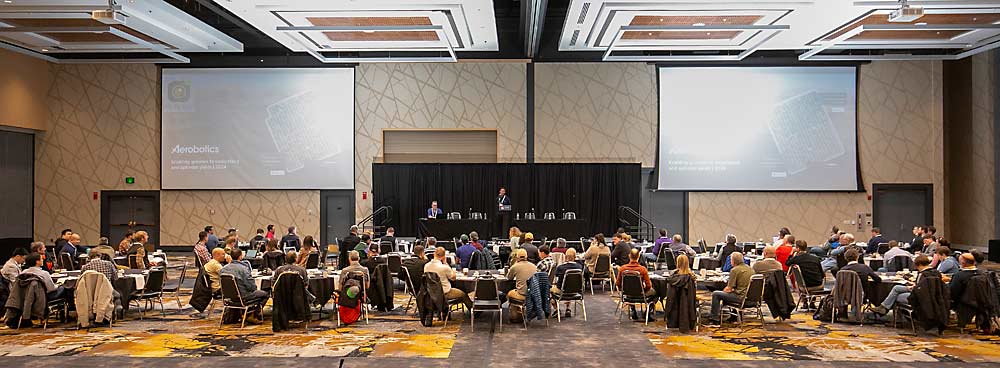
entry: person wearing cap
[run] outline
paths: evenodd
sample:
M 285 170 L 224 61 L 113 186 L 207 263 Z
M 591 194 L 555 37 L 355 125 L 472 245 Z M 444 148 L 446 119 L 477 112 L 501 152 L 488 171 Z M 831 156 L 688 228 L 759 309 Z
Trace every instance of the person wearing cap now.
M 99 244 L 91 250 L 89 254 L 91 258 L 98 258 L 102 254 L 107 255 L 108 259 L 113 259 L 115 255 L 115 251 L 109 244 L 109 239 L 106 237 L 99 237 Z
M 456 254 L 460 261 L 461 268 L 469 268 L 469 264 L 471 260 L 471 256 L 475 253 L 476 249 L 469 241 L 470 239 L 468 235 L 462 234 L 459 240 L 460 245 L 456 249 Z
M 204 228 L 204 231 L 209 234 L 206 243 L 206 248 L 213 249 L 219 247 L 219 238 L 215 235 L 213 226 L 209 225 Z
M 5 279 L 12 283 L 16 281 L 18 274 L 22 271 L 21 266 L 25 262 L 25 258 L 28 254 L 27 250 L 23 248 L 16 248 L 11 257 L 3 266 L 0 272 Z

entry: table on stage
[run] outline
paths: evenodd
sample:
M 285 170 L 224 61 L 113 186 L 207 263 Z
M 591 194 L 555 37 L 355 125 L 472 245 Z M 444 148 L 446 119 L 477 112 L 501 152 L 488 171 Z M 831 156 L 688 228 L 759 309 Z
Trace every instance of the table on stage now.
M 422 238 L 432 236 L 440 240 L 450 240 L 458 237 L 463 234 L 468 234 L 474 230 L 479 234 L 481 239 L 489 239 L 490 233 L 490 221 L 486 219 L 459 219 L 455 220 L 445 219 L 431 219 L 421 218 L 417 223 L 418 234 Z
M 588 237 L 594 234 L 587 234 L 587 222 L 583 219 L 553 219 L 549 220 L 541 219 L 519 219 L 514 221 L 514 226 L 516 226 L 523 232 L 531 232 L 536 240 L 547 238 L 551 240 L 557 238 L 562 238 L 570 240 L 577 240 L 581 237 Z

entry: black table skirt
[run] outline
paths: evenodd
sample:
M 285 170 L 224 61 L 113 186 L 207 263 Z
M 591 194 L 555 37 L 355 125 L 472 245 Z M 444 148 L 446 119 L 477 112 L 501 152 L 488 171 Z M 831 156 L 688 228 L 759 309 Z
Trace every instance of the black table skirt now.
M 531 232 L 536 240 L 547 239 L 564 238 L 570 240 L 577 240 L 582 237 L 588 237 L 594 234 L 587 234 L 587 222 L 583 219 L 568 220 L 558 219 L 553 220 L 535 219 L 522 219 L 514 221 L 514 225 L 518 227 L 522 232 Z
M 486 219 L 481 220 L 463 219 L 459 220 L 437 219 L 420 219 L 417 224 L 419 236 L 423 238 L 425 237 L 432 236 L 441 241 L 460 237 L 463 234 L 468 234 L 473 231 L 477 232 L 481 239 L 489 239 L 490 235 L 490 222 Z

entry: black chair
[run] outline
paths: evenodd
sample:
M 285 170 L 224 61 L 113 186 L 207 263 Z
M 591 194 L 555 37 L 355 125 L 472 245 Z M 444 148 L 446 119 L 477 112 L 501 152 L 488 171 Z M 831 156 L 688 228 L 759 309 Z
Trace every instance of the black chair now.
M 249 246 L 251 247 L 248 249 L 253 249 L 259 251 L 257 252 L 263 253 L 265 250 L 266 243 L 267 241 L 263 239 L 259 240 L 251 240 Z
M 260 318 L 263 319 L 262 309 L 267 298 L 263 298 L 255 300 L 247 300 L 243 299 L 236 282 L 235 276 L 231 274 L 222 274 L 220 277 L 222 297 L 224 308 L 220 320 L 220 328 L 222 327 L 225 320 L 226 311 L 230 309 L 238 309 L 243 311 L 241 322 L 241 330 L 245 325 L 246 318 L 251 309 L 256 309 L 260 314 Z
M 887 252 L 890 248 L 888 243 L 879 243 L 875 246 L 877 246 L 876 251 L 879 254 L 883 254 Z M 870 243 L 869 246 L 871 246 Z
M 354 271 L 341 276 L 347 278 L 344 280 L 359 280 L 361 287 L 361 293 L 360 300 L 362 316 L 363 316 L 367 325 L 369 322 L 368 317 L 369 301 L 367 297 L 367 289 L 364 285 L 369 285 L 369 280 L 368 276 L 364 273 L 359 271 Z
M 301 246 L 298 239 L 289 239 L 288 241 L 284 242 L 283 246 L 282 244 L 283 249 L 282 250 L 287 253 L 289 250 L 293 250 L 297 251 L 299 250 Z
M 73 271 L 78 270 L 72 256 L 68 253 L 60 253 L 60 257 L 59 262 L 61 267 L 66 270 Z
M 196 252 L 194 255 L 194 259 L 195 269 L 201 270 L 204 266 L 204 264 L 201 259 Z
M 604 291 L 604 283 L 609 282 L 611 286 L 612 295 L 615 290 L 615 280 L 614 273 L 611 266 L 611 260 L 610 255 L 599 255 L 596 263 L 593 275 L 591 275 L 590 286 L 592 295 L 594 296 L 593 281 L 601 281 L 602 285 L 602 291 Z
M 128 263 L 128 267 L 131 269 L 140 269 L 141 267 L 140 268 L 139 256 L 136 254 L 128 254 L 127 257 Z
M 646 295 L 643 286 L 643 281 L 639 273 L 635 271 L 626 271 L 621 273 L 622 283 L 622 295 L 619 302 L 618 320 L 619 324 L 621 320 L 621 315 L 624 311 L 626 306 L 638 306 L 644 311 L 645 317 L 645 324 L 648 324 L 650 308 L 648 304 L 656 302 L 656 295 Z
M 272 283 L 272 290 L 274 295 L 281 295 L 277 290 L 285 285 L 281 285 L 287 279 L 294 280 L 287 286 L 293 289 L 300 289 L 302 290 L 301 294 L 303 298 L 308 299 L 309 292 L 308 292 L 306 280 L 302 278 L 302 275 L 297 272 L 291 271 L 286 271 L 275 277 Z M 302 321 L 305 325 L 305 329 L 308 330 L 310 321 L 312 317 L 311 314 Z M 307 300 L 301 301 L 305 305 L 309 304 Z M 279 297 L 274 303 L 281 301 Z M 275 310 L 272 306 L 272 314 Z M 322 305 L 320 311 L 322 314 Z M 282 308 L 278 308 L 279 311 Z
M 145 284 L 142 290 L 135 295 L 130 302 L 135 302 L 140 314 L 140 319 L 143 319 L 145 310 L 139 303 L 142 301 L 146 301 L 148 309 L 152 309 L 154 300 L 161 305 L 161 313 L 165 318 L 165 311 L 162 297 L 164 286 L 164 281 L 165 271 L 161 269 L 151 269 L 145 280 Z
M 765 284 L 764 275 L 760 274 L 751 275 L 750 283 L 746 292 L 739 302 L 735 303 L 723 303 L 723 313 L 737 317 L 740 328 L 743 328 L 743 316 L 748 310 L 754 312 L 760 320 L 763 327 L 764 319 L 762 309 Z
M 407 315 L 411 304 L 416 298 L 417 291 L 414 285 L 414 281 L 410 275 L 408 268 L 404 267 L 400 270 L 404 276 L 404 291 L 408 296 L 408 300 L 404 308 L 404 315 Z
M 812 310 L 808 307 L 814 304 L 817 299 L 821 299 L 831 293 L 831 289 L 824 289 L 821 291 L 810 291 L 806 285 L 800 267 L 797 265 L 792 265 L 790 269 L 789 277 L 793 279 L 795 285 L 799 296 L 796 308 L 797 309 L 801 306 L 805 306 L 805 310 Z
M 392 254 L 387 256 L 387 266 L 389 270 L 391 276 L 398 277 L 398 275 L 401 271 L 403 269 L 402 264 L 402 257 L 397 254 Z
M 176 280 L 172 280 L 166 281 L 163 287 L 162 291 L 166 293 L 174 293 L 178 303 L 178 308 L 181 308 L 183 306 L 179 297 L 179 291 L 183 284 L 186 279 L 186 270 L 188 265 L 185 261 L 181 268 L 180 275 Z M 196 255 L 195 260 L 199 259 Z
M 700 253 L 704 253 L 706 252 L 708 248 L 707 243 L 704 239 L 699 239 L 696 244 L 698 244 L 694 248 L 695 251 L 700 254 Z
M 269 269 L 272 271 L 276 270 L 279 267 L 283 266 L 285 262 L 285 255 L 280 252 L 275 252 L 274 251 L 265 253 L 264 258 L 264 267 Z
M 313 252 L 308 255 L 308 256 L 305 269 L 317 269 L 319 266 L 319 253 Z
M 886 266 L 887 272 L 898 272 L 904 269 L 908 269 L 912 270 L 916 268 L 913 263 L 913 259 L 909 256 L 904 254 L 895 256 L 890 260 Z
M 556 304 L 557 320 L 561 323 L 561 316 L 558 312 L 558 307 L 560 302 L 573 302 L 574 306 L 574 315 L 578 305 L 582 307 L 584 321 L 587 321 L 586 307 L 583 295 L 584 289 L 584 280 L 583 271 L 578 269 L 567 270 L 560 281 L 561 284 L 559 288 L 560 293 L 553 293 L 552 298 Z
M 474 294 L 474 301 L 471 310 L 471 325 L 473 333 L 474 331 L 474 321 L 476 312 L 494 312 L 498 313 L 499 325 L 499 329 L 502 333 L 502 321 L 503 317 L 502 310 L 502 303 L 499 297 L 500 293 L 498 284 L 495 278 L 490 277 L 488 278 L 481 278 L 477 279 Z

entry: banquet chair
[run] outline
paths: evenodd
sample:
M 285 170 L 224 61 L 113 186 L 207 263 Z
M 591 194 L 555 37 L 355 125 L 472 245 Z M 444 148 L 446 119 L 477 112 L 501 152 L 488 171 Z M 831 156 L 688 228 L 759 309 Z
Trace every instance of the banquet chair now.
M 185 261 L 181 268 L 180 275 L 176 280 L 166 281 L 163 287 L 163 292 L 168 293 L 173 293 L 178 303 L 178 308 L 182 308 L 183 305 L 179 297 L 179 291 L 183 284 L 186 279 L 186 274 L 188 263 Z M 198 259 L 197 255 L 195 258 Z
M 751 276 L 750 284 L 744 296 L 736 303 L 723 303 L 722 310 L 724 314 L 737 317 L 740 328 L 743 328 L 743 317 L 748 311 L 752 311 L 760 320 L 763 327 L 764 321 L 762 306 L 764 302 L 763 297 L 765 286 L 764 274 L 756 274 Z
M 610 255 L 599 255 L 595 265 L 594 272 L 589 281 L 592 295 L 594 295 L 593 281 L 600 281 L 602 284 L 602 291 L 605 291 L 604 284 L 610 282 L 612 295 L 615 291 L 615 276 L 611 266 L 611 260 Z
M 618 322 L 621 323 L 621 314 L 623 314 L 626 306 L 639 307 L 644 311 L 644 323 L 648 325 L 650 309 L 654 309 L 648 305 L 654 303 L 657 299 L 655 295 L 645 295 L 643 287 L 643 283 L 639 273 L 630 269 L 621 273 L 622 284 L 621 289 L 622 293 L 618 305 Z
M 796 307 L 797 310 L 800 306 L 806 306 L 805 310 L 812 310 L 808 307 L 814 304 L 816 300 L 821 299 L 833 291 L 829 289 L 825 289 L 821 291 L 810 291 L 806 285 L 802 273 L 801 268 L 797 265 L 792 265 L 790 269 L 789 277 L 792 278 L 797 290 L 799 298 Z
M 313 252 L 308 255 L 308 256 L 305 269 L 317 269 L 319 266 L 319 253 Z
M 143 289 L 136 294 L 129 302 L 136 302 L 136 307 L 139 308 L 140 315 L 140 319 L 143 319 L 145 311 L 139 303 L 145 301 L 150 310 L 154 307 L 153 302 L 159 302 L 161 309 L 161 315 L 165 318 L 165 308 L 164 310 L 162 295 L 164 291 L 164 284 L 165 270 L 161 269 L 151 269 L 146 277 Z
M 574 306 L 574 315 L 576 312 L 576 306 L 582 306 L 584 321 L 587 321 L 586 308 L 585 301 L 583 296 L 584 288 L 584 280 L 583 271 L 579 269 L 572 269 L 566 271 L 561 280 L 560 279 L 559 294 L 553 293 L 552 298 L 556 303 L 557 320 L 561 323 L 561 314 L 558 313 L 559 302 L 567 302 L 567 308 L 570 301 Z
M 224 307 L 220 317 L 220 329 L 225 321 L 226 311 L 233 309 L 243 310 L 241 321 L 241 329 L 245 327 L 245 323 L 247 315 L 252 309 L 256 309 L 260 315 L 260 319 L 263 320 L 263 304 L 267 302 L 267 298 L 262 298 L 254 300 L 245 300 L 241 294 L 237 285 L 235 277 L 231 274 L 220 274 L 221 289 Z
M 502 306 L 502 302 L 499 297 L 500 293 L 498 283 L 496 279 L 491 277 L 478 278 L 475 285 L 473 305 L 471 311 L 471 328 L 474 333 L 475 316 L 477 312 L 495 312 L 498 314 L 499 326 L 499 331 L 502 331 L 503 310 Z
M 76 264 L 73 259 L 72 255 L 68 253 L 60 253 L 60 257 L 59 261 L 61 268 L 71 271 L 77 270 Z

